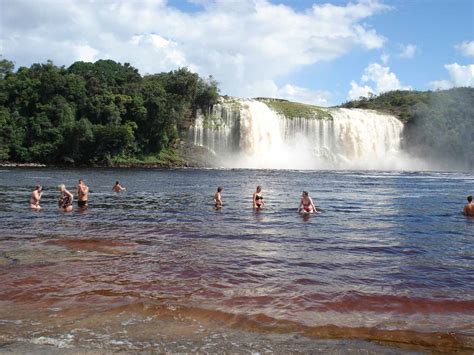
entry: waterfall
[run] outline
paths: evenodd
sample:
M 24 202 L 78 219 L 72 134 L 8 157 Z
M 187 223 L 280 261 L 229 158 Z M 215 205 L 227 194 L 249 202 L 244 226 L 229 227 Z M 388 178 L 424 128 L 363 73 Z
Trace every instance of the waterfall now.
M 403 169 L 403 155 L 400 151 L 400 141 L 403 125 L 399 120 L 392 116 L 368 110 L 354 109 L 326 109 L 330 114 L 330 118 L 322 119 L 296 117 L 292 118 L 285 117 L 272 110 L 267 104 L 254 100 L 239 100 L 235 99 L 229 102 L 222 102 L 214 106 L 211 111 L 205 114 L 199 111 L 194 125 L 190 129 L 190 140 L 198 145 L 207 147 L 213 151 L 220 160 L 219 165 L 227 167 L 249 168 L 296 169 Z

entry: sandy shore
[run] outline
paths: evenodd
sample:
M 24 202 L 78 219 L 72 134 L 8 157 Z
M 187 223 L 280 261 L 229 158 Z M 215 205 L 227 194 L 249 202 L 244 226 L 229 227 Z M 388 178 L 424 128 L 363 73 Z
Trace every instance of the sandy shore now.
M 398 354 L 402 352 L 406 354 L 426 354 L 427 349 L 402 348 L 380 343 L 346 339 L 325 339 L 317 340 L 308 338 L 295 334 L 254 333 L 234 330 L 226 332 L 214 332 L 199 339 L 194 336 L 186 338 L 178 336 L 174 339 L 164 339 L 159 335 L 145 343 L 139 345 L 122 340 L 117 340 L 113 342 L 93 343 L 86 344 L 74 341 L 69 342 L 64 340 L 46 337 L 41 337 L 19 341 L 0 343 L 0 354 L 97 354 L 118 353 L 122 354 L 141 353 L 220 353 L 247 354 L 263 353 L 286 354 L 293 353 L 316 354 L 343 354 L 347 353 L 356 354 Z

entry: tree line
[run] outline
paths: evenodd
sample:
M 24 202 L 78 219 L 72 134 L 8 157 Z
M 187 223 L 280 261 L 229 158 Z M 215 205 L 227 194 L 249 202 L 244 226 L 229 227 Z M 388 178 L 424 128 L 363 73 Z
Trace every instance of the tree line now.
M 99 60 L 94 63 L 78 61 L 67 68 L 56 66 L 50 61 L 16 69 L 11 61 L 4 59 L 0 61 L 0 159 L 18 162 L 36 162 L 49 164 L 108 165 L 118 158 L 124 159 L 156 155 L 168 148 L 190 124 L 197 108 L 206 109 L 217 102 L 219 95 L 217 82 L 211 77 L 205 79 L 185 68 L 163 73 L 141 76 L 137 69 L 126 63 L 122 64 L 111 60 Z

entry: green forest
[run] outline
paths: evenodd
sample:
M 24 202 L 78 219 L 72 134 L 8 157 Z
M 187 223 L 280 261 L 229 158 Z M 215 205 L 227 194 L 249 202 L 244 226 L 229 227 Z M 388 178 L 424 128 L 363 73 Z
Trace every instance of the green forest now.
M 205 109 L 216 103 L 219 96 L 217 84 L 212 77 L 204 79 L 184 68 L 165 73 L 141 76 L 136 68 L 127 63 L 122 64 L 111 60 L 100 60 L 94 63 L 76 62 L 67 68 L 57 66 L 50 62 L 15 69 L 11 61 L 2 58 L 0 62 L 0 161 L 29 162 L 63 165 L 112 165 L 122 162 L 152 162 L 161 163 L 165 160 L 180 159 L 170 147 L 182 131 L 187 129 L 197 108 Z
M 474 88 L 465 87 L 432 92 L 406 91 L 394 91 L 371 97 L 345 103 L 341 107 L 371 109 L 386 112 L 396 116 L 405 123 L 403 138 L 403 148 L 410 153 L 425 159 L 440 163 L 441 166 L 452 167 L 459 169 L 474 170 Z

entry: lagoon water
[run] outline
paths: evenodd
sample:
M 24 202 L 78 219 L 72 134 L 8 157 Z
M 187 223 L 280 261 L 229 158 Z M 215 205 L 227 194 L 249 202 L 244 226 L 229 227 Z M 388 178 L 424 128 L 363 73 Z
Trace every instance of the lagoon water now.
M 0 344 L 5 350 L 58 349 L 150 350 L 178 352 L 275 352 L 353 350 L 379 352 L 416 351 L 428 349 L 473 351 L 474 347 L 474 220 L 460 214 L 466 195 L 474 192 L 474 176 L 464 173 L 348 171 L 220 170 L 112 170 L 4 169 L 0 170 Z M 61 213 L 56 208 L 56 184 L 65 183 L 72 190 L 79 177 L 83 177 L 91 189 L 89 210 L 83 212 Z M 302 189 L 308 190 L 324 213 L 307 217 L 295 213 Z M 28 210 L 29 191 L 38 183 L 45 187 L 41 213 Z M 257 183 L 262 185 L 267 208 L 257 214 L 251 208 L 251 197 Z M 219 212 L 213 209 L 212 196 L 217 185 L 222 185 L 224 207 Z M 113 194 L 111 188 L 116 179 L 128 189 L 122 194 Z

